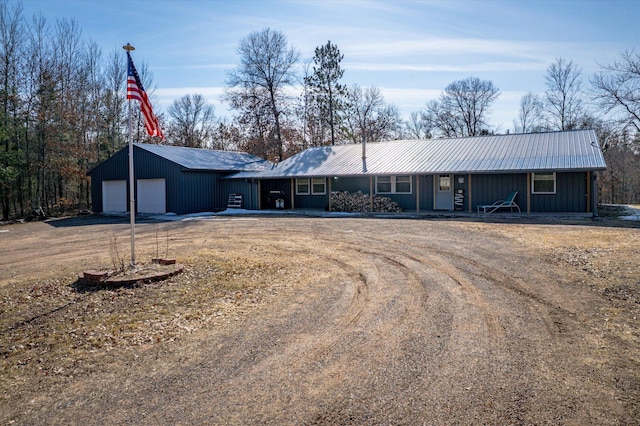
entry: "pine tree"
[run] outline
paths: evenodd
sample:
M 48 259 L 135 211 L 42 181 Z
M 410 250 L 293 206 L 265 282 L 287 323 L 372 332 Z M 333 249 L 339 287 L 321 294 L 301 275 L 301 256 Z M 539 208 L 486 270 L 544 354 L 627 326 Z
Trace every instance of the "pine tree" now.
M 315 51 L 313 73 L 305 79 L 313 95 L 313 99 L 316 103 L 321 116 L 321 120 L 325 122 L 330 129 L 331 135 L 331 144 L 335 146 L 336 136 L 336 132 L 340 119 L 340 114 L 344 108 L 345 104 L 344 99 L 347 92 L 346 86 L 339 83 L 344 73 L 340 65 L 344 55 L 341 54 L 337 46 L 328 41 L 327 44 L 316 48 Z

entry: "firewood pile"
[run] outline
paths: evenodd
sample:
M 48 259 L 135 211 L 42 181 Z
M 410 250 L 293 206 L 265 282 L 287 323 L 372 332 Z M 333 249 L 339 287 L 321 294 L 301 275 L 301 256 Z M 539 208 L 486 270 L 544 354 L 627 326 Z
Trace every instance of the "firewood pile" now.
M 331 193 L 331 211 L 342 212 L 401 212 L 402 210 L 400 206 L 394 201 L 388 197 L 374 196 L 373 199 L 373 211 L 371 208 L 370 196 L 360 191 L 353 193 L 346 191 L 337 191 Z

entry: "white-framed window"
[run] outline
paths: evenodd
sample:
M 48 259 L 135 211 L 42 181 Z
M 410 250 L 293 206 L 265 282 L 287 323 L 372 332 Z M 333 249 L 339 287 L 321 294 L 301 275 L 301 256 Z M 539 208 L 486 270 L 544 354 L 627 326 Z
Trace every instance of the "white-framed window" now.
M 310 187 L 309 178 L 296 178 L 296 195 L 306 195 L 310 194 Z
M 406 175 L 408 176 L 395 176 L 395 192 L 398 193 L 405 193 L 410 194 L 412 191 L 412 181 L 411 176 Z
M 387 193 L 404 194 L 412 194 L 412 181 L 411 176 L 407 175 L 402 175 L 398 176 L 376 176 L 376 193 L 383 194 Z
M 392 193 L 392 189 L 391 176 L 380 176 L 376 177 L 376 193 Z
M 556 194 L 556 172 L 550 172 L 548 173 L 532 173 L 532 194 Z
M 312 195 L 325 195 L 326 193 L 326 182 L 325 178 L 312 178 L 311 181 L 311 191 Z
M 326 178 L 296 178 L 295 185 L 296 183 L 296 195 L 326 195 Z

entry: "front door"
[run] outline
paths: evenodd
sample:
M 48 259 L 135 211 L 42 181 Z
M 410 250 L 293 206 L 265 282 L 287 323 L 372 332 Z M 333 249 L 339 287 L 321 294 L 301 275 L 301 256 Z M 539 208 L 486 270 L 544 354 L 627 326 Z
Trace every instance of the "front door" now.
M 435 210 L 453 210 L 453 175 L 437 175 L 435 181 L 435 199 Z

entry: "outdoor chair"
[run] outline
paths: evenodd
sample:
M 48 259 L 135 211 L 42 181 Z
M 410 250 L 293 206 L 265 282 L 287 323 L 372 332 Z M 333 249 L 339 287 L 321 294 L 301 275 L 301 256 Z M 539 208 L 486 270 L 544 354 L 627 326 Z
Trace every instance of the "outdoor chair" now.
M 490 205 L 479 205 L 477 208 L 479 214 L 481 210 L 483 214 L 489 213 L 493 213 L 499 209 L 505 208 L 509 208 L 512 213 L 515 207 L 520 213 L 521 211 L 519 207 L 515 202 L 515 199 L 519 191 L 513 191 L 507 195 L 506 199 L 497 201 Z

